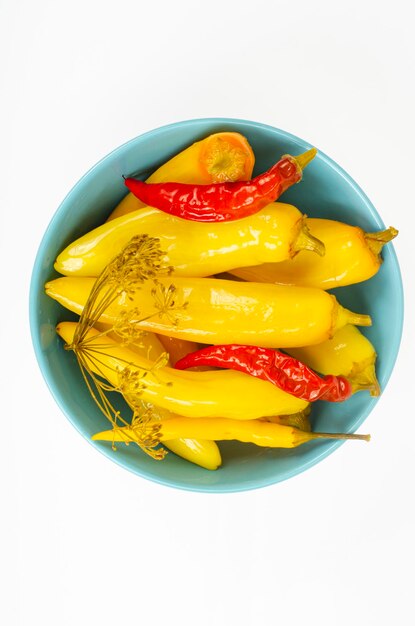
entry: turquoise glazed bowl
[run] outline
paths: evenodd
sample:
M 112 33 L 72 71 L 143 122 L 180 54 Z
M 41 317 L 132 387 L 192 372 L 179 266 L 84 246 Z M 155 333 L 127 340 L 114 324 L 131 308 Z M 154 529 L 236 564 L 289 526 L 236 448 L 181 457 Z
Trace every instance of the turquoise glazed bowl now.
M 218 471 L 208 471 L 185 461 L 171 453 L 161 463 L 151 459 L 135 446 L 119 445 L 117 451 L 113 451 L 109 443 L 91 441 L 91 434 L 109 428 L 107 420 L 99 411 L 86 388 L 74 355 L 64 351 L 62 342 L 55 333 L 56 323 L 75 318 L 44 293 L 44 283 L 57 276 L 53 268 L 54 259 L 67 244 L 104 221 L 126 192 L 121 174 L 140 171 L 144 178 L 175 154 L 194 142 L 212 133 L 222 131 L 237 131 L 246 136 L 256 155 L 255 174 L 262 172 L 286 153 L 299 154 L 312 146 L 307 142 L 276 128 L 255 122 L 223 118 L 210 118 L 175 123 L 146 133 L 119 147 L 93 167 L 73 188 L 57 210 L 41 242 L 33 270 L 30 295 L 30 321 L 34 347 L 41 371 L 58 405 L 78 431 L 96 448 L 112 460 L 142 477 L 170 486 L 204 492 L 234 492 L 262 487 L 284 480 L 301 472 L 321 461 L 341 445 L 339 441 L 312 442 L 296 449 L 282 450 L 259 448 L 253 445 L 231 442 L 220 444 L 224 464 Z M 383 251 L 384 263 L 376 276 L 365 283 L 337 289 L 336 295 L 341 303 L 352 310 L 372 315 L 373 327 L 362 330 L 373 343 L 378 353 L 377 373 L 383 390 L 392 372 L 397 355 L 402 331 L 403 311 L 403 293 L 399 268 L 393 247 L 390 243 Z M 360 226 L 367 232 L 386 228 L 378 213 L 360 188 L 340 167 L 320 152 L 305 172 L 303 181 L 286 192 L 283 197 L 284 202 L 291 203 L 310 216 L 336 219 Z M 317 431 L 352 432 L 359 428 L 380 399 L 371 398 L 368 392 L 360 392 L 342 405 L 319 402 L 313 409 L 313 429 Z

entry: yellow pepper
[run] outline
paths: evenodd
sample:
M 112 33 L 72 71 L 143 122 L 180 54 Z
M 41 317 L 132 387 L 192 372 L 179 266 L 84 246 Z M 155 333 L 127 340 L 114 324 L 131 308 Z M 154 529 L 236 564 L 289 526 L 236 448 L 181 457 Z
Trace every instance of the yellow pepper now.
M 336 330 L 349 323 L 367 326 L 371 324 L 370 316 L 356 314 L 342 307 L 333 296 L 320 289 L 293 287 L 205 278 L 159 277 L 155 288 L 152 281 L 147 280 L 131 294 L 120 290 L 111 296 L 111 302 L 102 312 L 100 322 L 115 324 L 122 316 L 127 317 L 133 326 L 156 333 L 209 344 L 237 343 L 267 347 L 295 347 L 320 343 L 332 336 Z M 77 277 L 62 277 L 46 283 L 46 293 L 71 311 L 81 314 L 95 282 L 95 278 Z
M 60 253 L 55 263 L 55 269 L 63 275 L 98 276 L 104 268 L 134 236 L 146 234 L 159 239 L 161 249 L 165 254 L 165 263 L 174 267 L 174 274 L 180 276 L 208 276 L 239 267 L 268 262 L 279 262 L 293 257 L 301 250 L 310 250 L 324 255 L 324 246 L 308 232 L 304 217 L 294 206 L 280 203 L 272 203 L 253 216 L 234 221 L 211 224 L 181 219 L 148 207 L 103 224 L 75 241 Z
M 202 184 L 242 180 L 249 180 L 252 175 L 255 159 L 252 149 L 244 136 L 234 132 L 223 132 L 213 134 L 185 149 L 160 167 L 145 181 L 149 183 L 174 182 Z M 114 210 L 108 220 L 120 217 L 145 205 L 129 192 L 126 196 Z
M 311 233 L 325 244 L 325 255 L 321 257 L 311 254 L 307 251 L 302 251 L 294 259 L 280 263 L 268 263 L 250 267 L 242 267 L 232 270 L 232 274 L 244 279 L 252 281 L 328 289 L 352 284 L 367 280 L 377 273 L 382 262 L 380 254 L 383 246 L 397 235 L 398 231 L 392 227 L 380 232 L 366 233 L 360 228 L 332 220 L 308 218 L 306 223 Z
M 217 469 L 222 463 L 221 455 L 217 444 L 213 441 L 188 438 L 177 438 L 163 442 L 166 447 L 179 456 L 206 469 L 213 470 Z M 128 347 L 129 349 L 152 362 L 156 362 L 166 351 L 159 339 L 152 333 L 143 333 L 140 338 L 140 341 Z M 174 416 L 166 410 L 163 410 L 160 416 L 164 420 L 169 419 Z M 143 410 L 150 408 L 154 414 L 159 414 L 159 410 L 143 402 Z M 117 336 L 110 332 L 107 336 L 117 343 Z M 107 330 L 103 325 L 96 328 L 98 331 Z
M 228 370 L 197 372 L 175 370 L 167 366 L 154 367 L 154 363 L 107 337 L 104 341 L 100 332 L 92 328 L 87 331 L 85 339 L 76 349 L 83 362 L 91 370 L 108 380 L 114 389 L 121 391 L 125 397 L 137 396 L 141 401 L 186 417 L 196 418 L 221 416 L 232 419 L 253 419 L 269 415 L 287 414 L 296 413 L 305 409 L 308 403 L 289 394 L 269 383 L 242 373 Z M 72 322 L 63 322 L 57 325 L 57 332 L 70 348 L 73 343 L 77 323 Z M 181 437 L 166 437 L 167 441 Z
M 351 383 L 355 391 L 363 389 L 369 390 L 372 396 L 377 396 L 381 393 L 375 370 L 376 353 L 370 341 L 353 325 L 347 325 L 337 331 L 332 338 L 320 344 L 306 347 L 288 349 L 286 352 L 305 363 L 313 369 L 325 375 L 329 374 L 345 376 Z
M 170 361 L 173 365 L 179 360 L 188 354 L 195 351 L 199 349 L 199 344 L 195 342 L 191 342 L 166 336 L 160 335 L 158 338 L 165 350 L 169 355 Z
M 279 448 L 293 448 L 315 439 L 355 439 L 369 441 L 371 436 L 365 435 L 338 433 L 319 433 L 303 431 L 293 427 L 257 420 L 230 420 L 219 418 L 194 420 L 183 418 L 176 418 L 161 423 L 160 440 L 186 436 L 193 437 L 213 437 L 217 440 L 236 440 L 255 444 L 262 447 Z M 127 427 L 104 431 L 93 435 L 92 440 L 115 442 L 133 442 L 137 439 L 134 428 Z

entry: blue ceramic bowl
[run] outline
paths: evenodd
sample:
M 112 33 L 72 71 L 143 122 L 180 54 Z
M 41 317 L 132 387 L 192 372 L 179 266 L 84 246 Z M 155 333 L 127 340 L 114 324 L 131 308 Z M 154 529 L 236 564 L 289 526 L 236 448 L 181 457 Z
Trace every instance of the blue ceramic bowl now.
M 106 419 L 98 410 L 86 388 L 73 354 L 64 351 L 62 343 L 55 333 L 56 323 L 74 318 L 44 293 L 44 283 L 57 275 L 52 266 L 57 255 L 68 243 L 103 222 L 111 211 L 126 193 L 122 173 L 139 171 L 148 175 L 176 153 L 195 141 L 217 131 L 238 131 L 246 136 L 256 155 L 256 173 L 264 171 L 284 153 L 298 154 L 311 147 L 307 142 L 278 129 L 255 122 L 234 119 L 214 118 L 180 122 L 151 131 L 128 142 L 104 158 L 79 181 L 63 201 L 52 220 L 41 243 L 34 266 L 30 295 L 30 323 L 35 351 L 42 373 L 56 401 L 71 422 L 91 444 L 112 460 L 142 477 L 167 485 L 190 490 L 210 492 L 233 492 L 262 487 L 281 481 L 301 472 L 322 460 L 338 448 L 341 442 L 331 441 L 312 442 L 294 450 L 272 450 L 235 442 L 220 444 L 224 466 L 213 472 L 202 469 L 170 453 L 164 461 L 157 463 L 134 446 L 119 446 L 115 453 L 107 443 L 90 441 L 91 435 L 109 427 Z M 383 251 L 384 262 L 377 275 L 365 283 L 336 290 L 336 295 L 342 304 L 353 310 L 372 315 L 373 326 L 363 331 L 373 343 L 378 353 L 378 377 L 383 390 L 391 374 L 397 355 L 402 331 L 403 309 L 403 293 L 399 268 L 393 247 L 390 243 Z M 361 227 L 366 231 L 376 231 L 385 227 L 374 207 L 356 183 L 336 163 L 320 152 L 305 172 L 304 181 L 284 193 L 284 201 L 295 205 L 309 216 L 335 218 Z M 358 429 L 378 401 L 362 391 L 342 405 L 319 403 L 313 410 L 315 430 L 352 432 Z

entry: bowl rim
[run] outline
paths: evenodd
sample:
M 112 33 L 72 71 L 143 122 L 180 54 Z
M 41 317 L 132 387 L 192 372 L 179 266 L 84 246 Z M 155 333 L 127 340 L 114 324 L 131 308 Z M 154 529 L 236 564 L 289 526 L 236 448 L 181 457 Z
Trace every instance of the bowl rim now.
M 116 147 L 94 164 L 69 190 L 55 211 L 45 231 L 38 247 L 31 275 L 29 294 L 29 320 L 32 343 L 37 361 L 44 380 L 57 405 L 72 425 L 92 447 L 110 460 L 131 472 L 150 481 L 166 486 L 187 491 L 209 493 L 235 493 L 268 487 L 303 473 L 330 455 L 346 442 L 341 440 L 332 441 L 320 449 L 313 458 L 294 468 L 287 470 L 278 476 L 272 475 L 256 479 L 254 483 L 237 485 L 191 484 L 152 475 L 140 468 L 132 467 L 120 457 L 109 454 L 109 449 L 94 441 L 81 430 L 65 403 L 58 386 L 48 373 L 46 365 L 47 359 L 40 344 L 38 311 L 36 305 L 39 287 L 38 278 L 41 268 L 44 250 L 59 217 L 71 200 L 72 196 L 85 186 L 91 175 L 119 152 L 123 151 L 140 139 L 150 136 L 156 136 L 171 128 L 178 128 L 206 123 L 211 124 L 240 124 L 246 127 L 270 131 L 276 135 L 297 143 L 306 148 L 313 145 L 294 134 L 271 125 L 241 118 L 217 117 L 188 119 L 163 125 L 140 134 Z M 402 338 L 404 318 L 404 295 L 402 277 L 398 259 L 393 244 L 389 243 L 388 248 L 395 277 L 398 297 L 397 308 L 398 323 L 394 327 L 391 339 L 394 357 L 388 362 L 382 389 L 383 394 L 390 379 L 398 356 Z M 318 150 L 318 157 L 322 160 L 351 186 L 367 207 L 372 217 L 384 226 L 382 218 L 368 197 L 355 180 L 339 165 L 322 151 Z M 354 428 L 359 428 L 373 409 L 379 398 L 371 398 L 362 412 Z

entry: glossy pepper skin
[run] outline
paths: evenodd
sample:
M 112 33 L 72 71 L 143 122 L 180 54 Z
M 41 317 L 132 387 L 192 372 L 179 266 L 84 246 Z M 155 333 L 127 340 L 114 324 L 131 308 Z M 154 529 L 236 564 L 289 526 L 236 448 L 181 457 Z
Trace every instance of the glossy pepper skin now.
M 169 355 L 171 364 L 172 363 L 173 367 L 177 361 L 193 351 L 197 350 L 200 346 L 195 342 L 191 342 L 183 340 L 177 339 L 172 339 L 171 337 L 167 336 L 160 335 L 159 340 L 163 346 L 165 350 Z
M 258 378 L 268 381 L 296 397 L 311 402 L 322 400 L 333 402 L 340 402 L 345 400 L 352 394 L 352 387 L 345 377 L 328 375 L 323 378 L 319 376 L 302 362 L 279 351 L 253 346 L 231 344 L 229 345 L 210 346 L 201 349 L 184 357 L 176 363 L 175 368 L 181 370 L 200 365 L 208 365 L 221 368 L 228 368 L 246 373 Z
M 114 324 L 122 312 L 140 311 L 132 320 L 140 329 L 206 344 L 218 344 L 237 343 L 274 348 L 295 347 L 320 343 L 332 336 L 337 329 L 349 323 L 371 325 L 370 316 L 353 313 L 342 307 L 333 296 L 322 290 L 299 287 L 290 287 L 206 278 L 163 277 L 158 279 L 158 289 L 156 294 L 148 281 L 130 298 L 122 291 L 101 315 L 100 322 Z M 46 283 L 46 293 L 71 311 L 81 314 L 95 281 L 95 278 L 63 277 Z M 174 320 L 167 316 L 160 316 L 160 300 L 167 292 L 175 303 Z
M 253 151 L 245 137 L 239 133 L 233 132 L 218 132 L 196 142 L 186 148 L 162 165 L 147 179 L 147 183 L 158 183 L 170 181 L 197 184 L 205 184 L 228 181 L 247 180 L 251 178 L 255 160 Z M 119 204 L 110 215 L 109 220 L 114 219 L 143 207 L 143 203 L 130 192 Z
M 252 215 L 280 197 L 282 193 L 291 186 L 301 180 L 303 168 L 314 158 L 317 150 L 313 149 L 297 157 L 286 155 L 268 170 L 248 182 L 236 182 L 214 183 L 210 185 L 200 185 L 177 183 L 172 182 L 149 184 L 133 178 L 125 178 L 125 184 L 130 191 L 144 203 L 172 215 L 188 220 L 193 220 L 203 222 L 216 222 L 236 220 Z
M 327 290 L 332 288 L 354 284 L 367 280 L 376 274 L 381 265 L 382 261 L 380 254 L 383 246 L 397 235 L 398 231 L 392 227 L 380 232 L 366 233 L 360 228 L 332 220 L 307 218 L 306 223 L 312 235 L 322 241 L 325 246 L 325 256 L 320 258 L 304 250 L 288 262 L 263 264 L 251 267 L 242 267 L 232 270 L 232 274 L 247 280 L 285 285 L 292 285 L 321 288 Z
M 323 255 L 325 247 L 308 233 L 304 216 L 294 206 L 280 203 L 272 203 L 253 216 L 238 221 L 209 224 L 183 220 L 148 207 L 106 223 L 89 232 L 66 247 L 59 255 L 54 267 L 62 275 L 98 276 L 104 268 L 134 236 L 146 234 L 159 239 L 161 248 L 165 254 L 165 263 L 174 267 L 174 274 L 178 276 L 209 276 L 238 267 L 271 261 L 279 262 L 294 257 L 300 250 L 309 249 Z
M 164 442 L 165 446 L 174 453 L 188 461 L 210 470 L 216 470 L 222 463 L 221 455 L 217 445 L 214 441 L 185 438 L 176 438 Z M 152 362 L 156 362 L 166 351 L 160 340 L 152 333 L 145 333 L 140 337 L 140 342 L 129 346 L 129 349 Z M 152 408 L 153 414 L 156 413 L 163 420 L 170 419 L 175 416 L 166 410 L 161 411 L 143 402 L 143 409 Z M 119 339 L 115 333 L 111 333 L 107 336 L 117 343 Z M 96 330 L 107 330 L 101 327 Z
M 119 388 L 120 373 L 126 368 L 133 366 L 135 370 L 146 372 L 145 385 L 140 391 L 139 399 L 181 416 L 195 418 L 221 416 L 230 419 L 254 419 L 267 415 L 296 413 L 305 409 L 308 403 L 296 398 L 265 382 L 239 372 L 227 371 L 183 372 L 167 367 L 152 368 L 152 363 L 131 350 L 106 337 L 104 347 L 102 339 L 96 329 L 89 329 L 88 334 L 88 351 L 84 352 L 83 357 L 92 369 L 96 371 L 96 359 L 99 354 L 100 375 L 107 379 L 114 388 Z M 67 345 L 71 345 L 77 324 L 73 322 L 61 322 L 57 327 L 57 333 L 63 338 Z M 168 436 L 168 440 L 177 438 Z
M 354 326 L 349 324 L 336 331 L 333 337 L 318 345 L 296 348 L 292 348 L 287 350 L 291 355 L 304 362 L 312 368 L 323 374 L 331 373 L 347 377 L 354 391 L 367 390 L 374 396 L 380 396 L 380 387 L 376 376 L 375 365 L 377 356 L 374 348 L 370 341 Z
M 156 335 L 166 351 L 169 354 L 171 366 L 175 366 L 176 362 L 188 354 L 199 349 L 200 345 L 198 343 L 178 338 L 171 337 L 167 335 Z M 197 371 L 205 371 L 211 368 L 207 367 L 202 366 L 197 369 Z
M 293 427 L 257 420 L 250 420 L 246 421 L 217 418 L 208 420 L 204 419 L 192 420 L 179 417 L 162 423 L 160 435 L 161 442 L 166 438 L 183 436 L 198 437 L 213 437 L 217 440 L 234 440 L 255 444 L 262 447 L 279 448 L 294 448 L 307 442 L 317 439 L 353 439 L 369 441 L 371 436 L 337 433 L 317 433 L 302 431 Z M 126 427 L 101 432 L 93 435 L 92 440 L 115 442 L 128 442 L 135 441 L 136 437 L 133 428 Z

